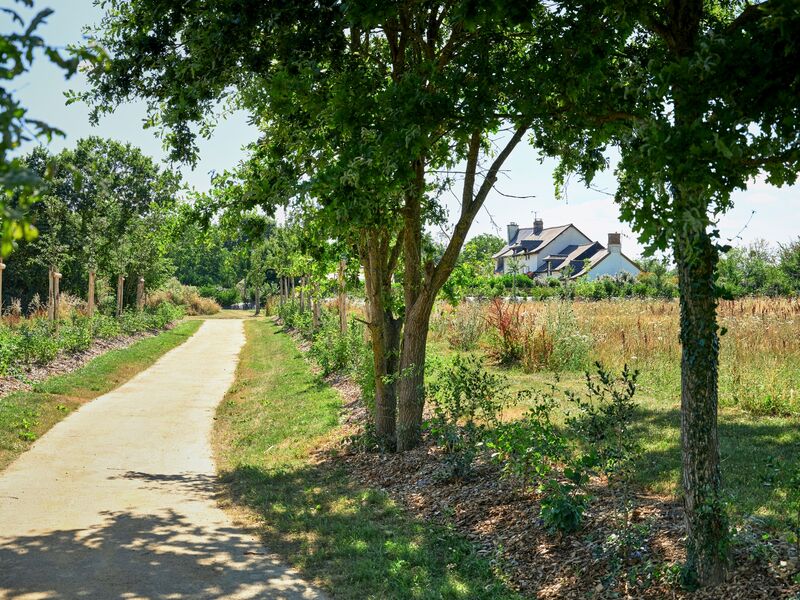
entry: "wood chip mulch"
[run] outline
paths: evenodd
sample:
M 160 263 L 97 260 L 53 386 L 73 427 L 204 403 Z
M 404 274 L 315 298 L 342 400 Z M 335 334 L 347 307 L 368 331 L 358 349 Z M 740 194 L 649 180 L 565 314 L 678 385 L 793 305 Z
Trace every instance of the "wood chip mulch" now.
M 542 599 L 603 599 L 607 598 L 727 600 L 800 599 L 800 586 L 794 582 L 798 561 L 789 543 L 771 538 L 765 543 L 756 524 L 742 527 L 737 535 L 758 545 L 759 553 L 745 543 L 735 546 L 733 566 L 728 582 L 715 588 L 688 593 L 678 583 L 678 566 L 684 560 L 683 539 L 685 532 L 680 501 L 672 497 L 642 494 L 636 497 L 631 520 L 645 532 L 635 550 L 622 559 L 623 568 L 614 570 L 614 553 L 607 550 L 617 530 L 615 498 L 600 481 L 593 482 L 591 490 L 595 498 L 587 512 L 583 528 L 573 535 L 561 536 L 548 533 L 539 517 L 539 500 L 536 493 L 522 493 L 502 477 L 496 465 L 479 461 L 469 479 L 452 481 L 442 477 L 442 454 L 429 440 L 416 450 L 399 454 L 356 451 L 342 440 L 359 433 L 369 414 L 359 399 L 358 387 L 342 377 L 329 377 L 327 381 L 342 393 L 345 403 L 342 419 L 343 439 L 318 450 L 318 462 L 342 465 L 363 485 L 384 491 L 417 518 L 452 526 L 475 544 L 477 551 L 503 572 L 514 587 L 527 597 Z

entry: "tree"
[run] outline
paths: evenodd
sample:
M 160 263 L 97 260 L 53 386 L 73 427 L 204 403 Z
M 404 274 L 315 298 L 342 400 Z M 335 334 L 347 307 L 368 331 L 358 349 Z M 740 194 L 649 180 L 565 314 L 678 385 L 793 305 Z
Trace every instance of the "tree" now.
M 9 293 L 26 301 L 35 293 L 43 294 L 47 269 L 57 265 L 63 274 L 62 289 L 75 291 L 85 289 L 89 271 L 94 270 L 106 277 L 115 277 L 125 265 L 117 264 L 133 259 L 128 253 L 138 248 L 144 252 L 144 243 L 160 249 L 151 256 L 155 270 L 147 268 L 147 284 L 151 285 L 162 279 L 166 271 L 172 271 L 161 260 L 166 249 L 167 229 L 172 219 L 181 179 L 170 171 L 162 169 L 138 149 L 118 142 L 93 137 L 79 140 L 75 146 L 53 156 L 40 146 L 24 158 L 24 164 L 29 171 L 42 179 L 41 194 L 45 200 L 31 207 L 28 217 L 41 228 L 43 238 L 34 242 L 18 242 L 14 260 L 9 263 L 10 280 Z M 134 228 L 141 232 L 131 238 Z M 59 247 L 58 253 L 53 253 L 54 244 Z
M 618 57 L 618 75 L 596 88 L 598 96 L 608 89 L 624 89 L 625 101 L 601 121 L 586 120 L 571 144 L 558 134 L 545 143 L 551 153 L 564 157 L 560 175 L 577 170 L 590 180 L 606 143 L 614 143 L 622 156 L 617 171 L 619 186 L 616 197 L 622 216 L 651 250 L 671 250 L 677 267 L 681 312 L 681 416 L 682 480 L 687 528 L 687 576 L 701 584 L 714 584 L 724 579 L 729 557 L 727 524 L 722 497 L 717 423 L 719 336 L 716 314 L 718 293 L 717 270 L 720 249 L 715 218 L 730 207 L 732 190 L 746 188 L 749 181 L 766 171 L 768 183 L 779 185 L 796 181 L 800 160 L 800 44 L 800 13 L 794 0 L 769 0 L 759 3 L 683 0 L 632 3 L 612 1 L 567 3 L 573 10 L 565 10 L 562 17 L 580 31 L 592 12 L 631 22 L 632 32 Z M 578 127 L 582 121 L 570 110 L 554 133 Z
M 490 234 L 480 234 L 466 242 L 458 260 L 460 264 L 469 265 L 476 276 L 482 276 L 491 275 L 494 270 L 494 263 L 492 256 L 505 246 L 505 242 L 501 237 Z
M 99 114 L 131 96 L 147 98 L 167 132 L 176 158 L 194 159 L 193 124 L 211 116 L 215 104 L 231 94 L 252 113 L 265 133 L 254 153 L 262 155 L 246 166 L 247 196 L 252 202 L 284 202 L 304 190 L 308 212 L 326 223 L 318 231 L 357 246 L 365 271 L 374 352 L 398 356 L 397 377 L 376 377 L 396 384 L 397 410 L 396 435 L 391 405 L 381 434 L 401 450 L 413 447 L 420 440 L 427 331 L 434 300 L 453 269 L 472 222 L 496 180 L 500 167 L 533 126 L 547 126 L 551 110 L 564 109 L 551 93 L 561 77 L 555 61 L 542 60 L 533 46 L 540 21 L 545 32 L 557 16 L 535 2 L 475 2 L 349 3 L 259 3 L 242 12 L 236 3 L 206 11 L 202 3 L 177 9 L 152 0 L 114 1 L 98 33 L 100 43 L 109 47 L 115 59 L 90 73 L 94 89 L 85 96 Z M 442 219 L 439 194 L 444 188 L 433 184 L 434 175 L 461 162 L 465 165 L 460 185 L 461 210 L 441 260 L 427 260 L 423 252 L 424 227 Z M 574 38 L 558 49 L 600 78 L 613 41 L 623 38 L 608 23 L 576 46 Z M 394 277 L 403 283 L 402 303 L 395 303 L 390 290 Z M 494 153 L 488 139 L 502 127 L 509 130 Z
M 17 241 L 34 239 L 37 230 L 27 217 L 27 210 L 37 200 L 42 182 L 41 174 L 29 169 L 22 158 L 9 156 L 24 142 L 34 138 L 50 141 L 54 136 L 64 136 L 63 132 L 43 121 L 30 117 L 26 108 L 15 98 L 13 87 L 0 87 L 0 166 L 0 257 L 8 255 Z M 93 60 L 96 51 L 88 48 L 74 51 L 70 58 L 65 58 L 59 50 L 48 44 L 35 32 L 53 12 L 50 8 L 38 11 L 27 25 L 20 13 L 10 7 L 2 7 L 0 12 L 18 30 L 0 34 L 0 79 L 10 82 L 30 69 L 37 52 L 41 51 L 47 59 L 62 70 L 67 78 L 75 73 L 80 60 Z M 28 9 L 33 7 L 33 0 L 14 0 Z
M 779 267 L 786 277 L 789 285 L 794 292 L 800 292 L 800 237 L 785 245 L 781 245 L 779 251 Z

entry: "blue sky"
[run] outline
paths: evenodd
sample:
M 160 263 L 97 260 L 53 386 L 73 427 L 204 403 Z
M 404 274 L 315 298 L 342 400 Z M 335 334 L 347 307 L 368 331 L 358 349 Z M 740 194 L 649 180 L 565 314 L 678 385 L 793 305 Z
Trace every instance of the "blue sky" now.
M 496 187 L 502 193 L 517 196 L 535 196 L 531 198 L 507 198 L 493 191 L 473 226 L 471 234 L 494 233 L 504 235 L 506 222 L 515 221 L 523 226 L 532 223 L 535 211 L 544 221 L 546 226 L 572 222 L 588 235 L 604 243 L 608 232 L 619 231 L 623 233 L 623 251 L 636 258 L 641 250 L 628 226 L 620 222 L 618 209 L 610 197 L 615 188 L 613 174 L 604 172 L 593 184 L 596 189 L 588 189 L 577 180 L 568 187 L 566 200 L 555 199 L 552 177 L 555 162 L 551 160 L 540 161 L 538 154 L 528 145 L 517 148 L 507 162 Z M 30 73 L 14 81 L 16 92 L 32 118 L 39 118 L 66 131 L 67 138 L 55 140 L 49 147 L 53 152 L 70 146 L 81 137 L 95 135 L 132 143 L 160 161 L 165 155 L 155 131 L 143 129 L 144 104 L 136 103 L 123 106 L 95 127 L 89 123 L 87 107 L 81 104 L 65 106 L 64 93 L 67 89 L 84 90 L 87 81 L 79 74 L 66 82 L 59 71 L 43 60 L 38 60 Z M 773 244 L 785 243 L 799 236 L 797 219 L 788 216 L 800 210 L 800 185 L 778 189 L 756 180 L 747 191 L 734 195 L 734 207 L 719 223 L 723 238 L 732 238 L 735 244 L 745 244 L 761 237 Z M 201 140 L 201 159 L 194 171 L 185 166 L 181 170 L 188 184 L 200 190 L 208 190 L 212 172 L 232 167 L 245 155 L 241 147 L 256 138 L 256 129 L 248 124 L 246 115 L 237 113 L 220 124 L 211 140 Z M 102 13 L 90 0 L 50 0 L 36 3 L 36 10 L 47 7 L 56 11 L 39 31 L 49 43 L 62 46 L 80 42 L 83 28 L 100 20 Z M 458 214 L 454 200 L 450 208 L 453 214 Z

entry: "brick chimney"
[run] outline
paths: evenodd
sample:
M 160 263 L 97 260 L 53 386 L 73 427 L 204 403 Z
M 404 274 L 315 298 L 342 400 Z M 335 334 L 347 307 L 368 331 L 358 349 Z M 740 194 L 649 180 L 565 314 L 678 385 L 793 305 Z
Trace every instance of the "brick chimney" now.
M 607 248 L 609 252 L 614 253 L 621 253 L 621 233 L 608 233 L 608 244 Z
M 512 222 L 507 225 L 507 230 L 508 244 L 512 243 L 516 237 L 519 230 L 518 223 Z
M 537 235 L 540 234 L 543 230 L 543 220 L 537 217 L 534 221 L 533 229 L 533 233 Z

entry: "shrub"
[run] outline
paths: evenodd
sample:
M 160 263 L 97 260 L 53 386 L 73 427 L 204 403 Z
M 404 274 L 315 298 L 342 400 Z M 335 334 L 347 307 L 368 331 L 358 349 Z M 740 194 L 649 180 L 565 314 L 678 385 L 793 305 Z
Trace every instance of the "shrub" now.
M 518 482 L 522 490 L 526 490 L 548 477 L 560 461 L 565 457 L 567 444 L 563 435 L 552 421 L 551 416 L 558 403 L 552 390 L 545 393 L 537 393 L 533 406 L 522 419 L 500 424 L 488 433 L 486 445 L 492 452 L 491 458 L 499 464 L 504 475 Z M 516 404 L 531 396 L 530 392 L 521 392 L 518 396 Z
M 0 376 L 6 375 L 14 364 L 18 359 L 21 351 L 20 344 L 20 338 L 10 328 L 0 324 Z
M 198 289 L 199 296 L 212 299 L 221 306 L 225 307 L 229 307 L 239 301 L 240 297 L 239 291 L 235 288 L 226 288 L 218 286 L 203 286 Z
M 364 326 L 352 319 L 349 324 L 347 332 L 344 336 L 339 329 L 338 316 L 334 319 L 329 312 L 323 319 L 321 326 L 315 337 L 309 350 L 310 355 L 321 367 L 324 376 L 338 372 L 354 373 L 362 363 L 366 344 Z
M 506 302 L 496 297 L 489 305 L 488 312 L 486 319 L 491 336 L 491 340 L 489 348 L 489 353 L 498 363 L 506 365 L 517 362 L 521 357 L 523 350 L 523 339 L 525 334 L 524 317 L 520 313 L 520 304 Z
M 165 303 L 184 307 L 186 315 L 209 315 L 218 313 L 222 308 L 214 299 L 202 297 L 196 287 L 183 285 L 177 279 L 172 278 L 160 289 L 149 294 L 146 303 L 147 307 L 153 309 Z
M 634 463 L 640 452 L 640 445 L 632 430 L 636 407 L 634 400 L 638 371 L 631 371 L 626 365 L 618 377 L 607 370 L 598 362 L 596 366 L 596 375 L 586 374 L 587 399 L 583 399 L 576 395 L 569 394 L 578 411 L 568 416 L 566 421 L 573 433 L 596 459 L 597 467 L 606 477 L 610 487 L 616 491 L 621 502 L 620 511 L 627 516 L 630 482 L 633 476 Z M 625 515 L 624 524 L 629 523 Z
M 570 533 L 576 531 L 581 525 L 584 513 L 589 501 L 589 495 L 581 491 L 582 487 L 574 482 L 562 483 L 555 479 L 550 479 L 543 488 L 543 496 L 541 502 L 540 516 L 545 526 L 552 532 Z
M 464 477 L 469 473 L 480 442 L 487 427 L 499 425 L 502 410 L 508 400 L 507 387 L 502 377 L 487 372 L 476 357 L 456 355 L 449 363 L 433 360 L 427 365 L 429 372 L 426 396 L 430 398 L 435 416 L 427 426 L 437 443 L 445 449 L 448 477 Z
M 108 339 L 120 336 L 122 332 L 119 322 L 112 317 L 99 313 L 95 313 L 91 320 L 92 335 L 96 338 L 103 339 Z
M 88 318 L 85 317 L 75 318 L 73 322 L 65 325 L 60 328 L 58 333 L 60 350 L 61 349 L 69 353 L 81 352 L 89 349 L 92 343 L 92 328 Z
M 479 303 L 466 303 L 458 306 L 447 321 L 447 326 L 446 338 L 451 348 L 462 351 L 471 351 L 476 347 L 486 327 L 486 322 L 483 316 L 483 309 Z

